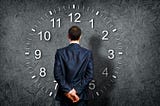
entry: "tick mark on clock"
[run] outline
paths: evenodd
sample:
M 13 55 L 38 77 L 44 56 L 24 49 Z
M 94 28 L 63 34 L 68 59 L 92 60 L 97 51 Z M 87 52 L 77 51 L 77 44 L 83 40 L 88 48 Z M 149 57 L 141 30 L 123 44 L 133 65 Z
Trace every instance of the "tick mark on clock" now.
M 41 84 L 41 83 L 39 83 L 38 86 L 39 89 Z
M 112 32 L 116 32 L 117 30 L 118 29 L 113 29 Z
M 70 5 L 68 5 L 68 9 L 70 9 Z
M 38 82 L 39 78 L 35 80 L 34 83 Z
M 118 69 L 120 69 L 120 67 L 115 67 Z
M 26 45 L 30 45 L 32 43 L 27 42 Z
M 119 72 L 115 71 L 116 74 L 119 74 L 117 73 Z
M 42 23 L 38 20 L 36 21 L 40 24 Z
M 30 52 L 25 52 L 26 57 L 27 56 L 30 55 Z
M 99 90 L 102 92 L 103 94 L 103 90 Z
M 111 76 L 116 79 L 117 77 L 114 75 Z
M 48 91 L 48 89 L 46 89 L 45 92 L 46 94 Z
M 52 11 L 49 11 L 49 14 L 52 15 L 53 14 Z
M 37 28 L 38 26 L 37 25 L 33 25 Z
M 118 59 L 122 59 L 122 57 L 118 57 Z
M 33 71 L 28 72 L 31 74 L 33 74 Z
M 33 74 L 32 79 L 36 78 L 35 74 L 34 76 Z
M 29 62 L 24 63 L 27 65 L 28 65 L 31 63 Z
M 56 10 L 54 8 L 53 12 L 56 14 Z
M 123 43 L 119 42 L 118 41 L 118 45 L 121 45 Z
M 32 28 L 32 31 L 35 32 L 36 30 Z
M 116 38 L 116 40 L 120 40 L 120 36 L 119 38 Z
M 41 20 L 44 20 L 43 16 L 42 18 L 41 16 Z
M 73 4 L 73 8 L 74 10 L 76 6 L 74 5 L 76 4 Z
M 83 7 L 83 11 L 85 9 L 84 5 Z
M 92 12 L 93 14 L 94 10 L 93 8 L 91 12 Z
M 50 91 L 49 96 L 52 96 L 53 92 L 51 92 Z
M 124 53 L 122 52 L 118 52 L 119 55 L 122 55 Z
M 106 17 L 103 19 L 106 20 L 108 18 Z
M 99 15 L 99 11 L 98 12 L 97 10 L 96 15 Z
M 108 27 L 111 28 L 113 27 L 113 24 L 112 24 Z
M 26 60 L 30 60 L 32 58 L 26 57 L 25 58 Z
M 45 15 L 48 19 L 48 16 L 45 12 Z
M 96 92 L 97 96 L 99 96 L 99 92 Z
M 65 10 L 66 10 L 65 6 L 61 7 Z
M 122 64 L 119 60 L 118 63 L 118 64 Z
M 128 55 L 127 49 L 129 48 L 127 46 L 126 48 L 126 55 Z
M 29 69 L 34 69 L 31 67 L 31 66 L 27 68 Z
M 60 8 L 59 6 L 58 9 L 59 13 L 61 9 Z
M 30 36 L 31 34 L 31 36 L 35 34 L 31 33 L 29 33 Z
M 107 25 L 111 22 L 109 21 L 111 20 L 107 21 L 106 25 Z
M 24 49 L 28 50 L 31 48 L 27 47 Z
M 122 49 L 122 46 L 118 46 L 118 49 Z
M 31 41 L 32 39 L 31 38 L 27 38 L 27 40 Z
M 89 8 L 88 6 L 87 11 L 89 11 L 90 7 Z
M 77 9 L 79 9 L 79 5 L 77 5 Z

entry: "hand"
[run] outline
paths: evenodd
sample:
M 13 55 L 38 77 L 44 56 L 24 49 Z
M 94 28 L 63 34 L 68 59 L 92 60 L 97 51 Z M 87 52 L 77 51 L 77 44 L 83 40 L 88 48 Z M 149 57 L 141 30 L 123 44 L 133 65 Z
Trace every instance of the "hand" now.
M 78 96 L 76 93 L 77 93 L 75 89 L 74 88 L 69 92 L 70 94 L 73 98 L 73 102 L 78 102 L 80 98 Z
M 78 96 L 76 93 L 76 90 L 74 88 L 69 92 L 64 94 L 68 97 L 68 98 L 72 100 L 73 103 L 78 102 L 80 98 Z

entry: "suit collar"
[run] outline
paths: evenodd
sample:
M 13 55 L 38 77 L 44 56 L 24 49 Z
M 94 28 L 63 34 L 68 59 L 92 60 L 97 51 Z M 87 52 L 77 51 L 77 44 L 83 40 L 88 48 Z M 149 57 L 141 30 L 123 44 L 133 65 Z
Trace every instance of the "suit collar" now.
M 72 48 L 76 48 L 80 47 L 80 44 L 76 43 L 71 43 L 67 46 Z

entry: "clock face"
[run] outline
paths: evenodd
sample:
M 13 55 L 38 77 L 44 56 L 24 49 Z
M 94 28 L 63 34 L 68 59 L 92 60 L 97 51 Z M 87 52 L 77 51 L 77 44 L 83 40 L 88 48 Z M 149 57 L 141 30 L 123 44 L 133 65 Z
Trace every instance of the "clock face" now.
M 99 9 L 95 9 L 81 5 L 73 4 L 70 4 L 59 7 L 49 10 L 40 16 L 38 16 L 33 25 L 27 32 L 25 43 L 25 51 L 24 51 L 26 62 L 27 70 L 30 75 L 30 79 L 32 83 L 29 85 L 38 89 L 34 92 L 39 92 L 43 91 L 49 96 L 55 96 L 58 85 L 54 79 L 53 73 L 54 61 L 55 52 L 59 48 L 66 47 L 69 43 L 67 37 L 68 30 L 71 26 L 76 25 L 80 27 L 82 31 L 82 35 L 80 43 L 81 46 L 92 50 L 93 54 L 94 64 L 94 80 L 90 81 L 89 88 L 93 97 L 99 97 L 105 95 L 114 84 L 115 81 L 118 77 L 118 73 L 121 69 L 124 51 L 122 45 L 121 39 L 117 32 L 119 31 L 118 29 L 112 20 L 112 17 L 108 16 L 104 11 L 100 11 Z

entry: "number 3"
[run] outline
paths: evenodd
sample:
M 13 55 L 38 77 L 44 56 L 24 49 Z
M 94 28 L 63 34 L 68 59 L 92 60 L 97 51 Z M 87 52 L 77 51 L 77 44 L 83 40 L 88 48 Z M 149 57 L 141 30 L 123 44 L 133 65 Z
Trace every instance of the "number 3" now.
M 108 56 L 109 59 L 114 59 L 115 55 L 115 54 L 114 50 L 110 49 L 111 50 L 108 50 L 109 55 Z

